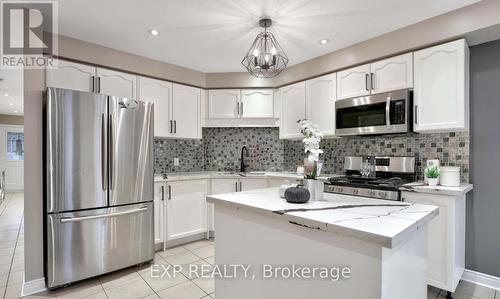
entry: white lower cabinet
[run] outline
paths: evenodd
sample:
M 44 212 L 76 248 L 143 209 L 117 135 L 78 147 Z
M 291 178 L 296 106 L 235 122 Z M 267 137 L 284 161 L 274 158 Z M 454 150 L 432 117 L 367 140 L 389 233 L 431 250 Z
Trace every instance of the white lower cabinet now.
M 165 197 L 166 193 L 165 192 L 166 186 L 165 182 L 155 182 L 154 185 L 154 239 L 155 245 L 160 244 L 164 245 L 165 237 Z
M 240 179 L 240 182 L 239 191 L 245 191 L 257 189 L 267 188 L 268 184 L 268 180 L 265 178 L 247 178 L 243 179 Z
M 207 210 L 206 195 L 208 192 L 208 180 L 191 180 L 189 181 L 179 181 L 167 183 L 166 198 L 166 242 L 173 240 L 191 236 L 207 232 Z
M 439 208 L 439 214 L 429 223 L 428 230 L 428 257 L 427 261 L 428 273 L 428 284 L 447 291 L 454 292 L 462 276 L 465 265 L 465 195 L 456 196 L 452 196 L 411 192 L 402 192 L 402 197 L 405 202 L 438 206 Z

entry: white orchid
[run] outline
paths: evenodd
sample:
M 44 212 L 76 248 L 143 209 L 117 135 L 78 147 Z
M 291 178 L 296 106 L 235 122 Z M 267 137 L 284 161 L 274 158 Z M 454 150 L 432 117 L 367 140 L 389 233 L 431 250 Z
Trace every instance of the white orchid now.
M 308 154 L 308 161 L 312 162 L 315 161 L 317 162 L 319 159 L 319 155 L 323 153 L 319 145 L 321 140 L 323 136 L 319 130 L 317 125 L 305 119 L 303 120 L 299 120 L 299 124 L 301 128 L 301 131 L 305 138 L 301 141 L 304 143 L 305 153 Z

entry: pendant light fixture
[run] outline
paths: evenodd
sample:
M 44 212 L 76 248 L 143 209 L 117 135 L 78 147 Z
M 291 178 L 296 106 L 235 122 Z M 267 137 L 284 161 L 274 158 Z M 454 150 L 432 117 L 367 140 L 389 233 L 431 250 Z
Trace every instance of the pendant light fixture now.
M 242 61 L 243 66 L 253 75 L 260 78 L 269 78 L 277 76 L 280 73 L 287 67 L 288 62 L 288 58 L 272 33 L 266 30 L 272 25 L 272 20 L 268 18 L 264 18 L 259 21 L 259 25 L 264 28 L 264 32 L 258 34 L 249 50 Z

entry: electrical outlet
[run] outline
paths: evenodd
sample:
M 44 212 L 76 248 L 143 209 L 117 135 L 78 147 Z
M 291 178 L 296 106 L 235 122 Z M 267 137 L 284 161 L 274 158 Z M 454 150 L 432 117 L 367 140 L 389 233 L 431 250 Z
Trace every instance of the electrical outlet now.
M 174 166 L 179 166 L 179 158 L 174 158 Z

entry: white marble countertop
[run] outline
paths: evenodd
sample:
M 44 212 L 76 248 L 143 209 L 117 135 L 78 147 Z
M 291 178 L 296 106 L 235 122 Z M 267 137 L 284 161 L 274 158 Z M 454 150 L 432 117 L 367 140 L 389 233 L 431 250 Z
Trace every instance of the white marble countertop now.
M 161 176 L 155 176 L 155 182 L 189 180 L 200 179 L 225 178 L 267 178 L 265 177 L 274 178 L 279 178 L 295 180 L 302 179 L 304 175 L 299 175 L 293 172 L 283 172 L 263 171 L 259 171 L 243 173 L 224 171 L 201 171 L 199 172 L 183 172 L 167 173 L 167 177 L 166 179 Z M 329 177 L 339 175 L 325 175 L 318 178 L 325 180 Z
M 426 185 L 422 182 L 413 182 L 415 183 L 404 184 L 399 190 L 405 191 L 425 193 L 435 194 L 448 195 L 456 196 L 465 194 L 473 189 L 473 185 L 471 184 L 464 183 L 457 187 L 437 186 L 430 186 Z
M 292 224 L 333 233 L 338 233 L 370 242 L 389 248 L 393 248 L 404 242 L 437 215 L 439 211 L 438 207 L 432 206 L 374 199 L 362 197 L 324 193 L 325 201 L 310 201 L 305 204 L 292 204 L 279 197 L 278 188 L 269 188 L 235 193 L 231 193 L 207 196 L 207 201 L 217 204 L 222 204 L 242 208 L 246 208 L 275 217 L 279 217 Z

